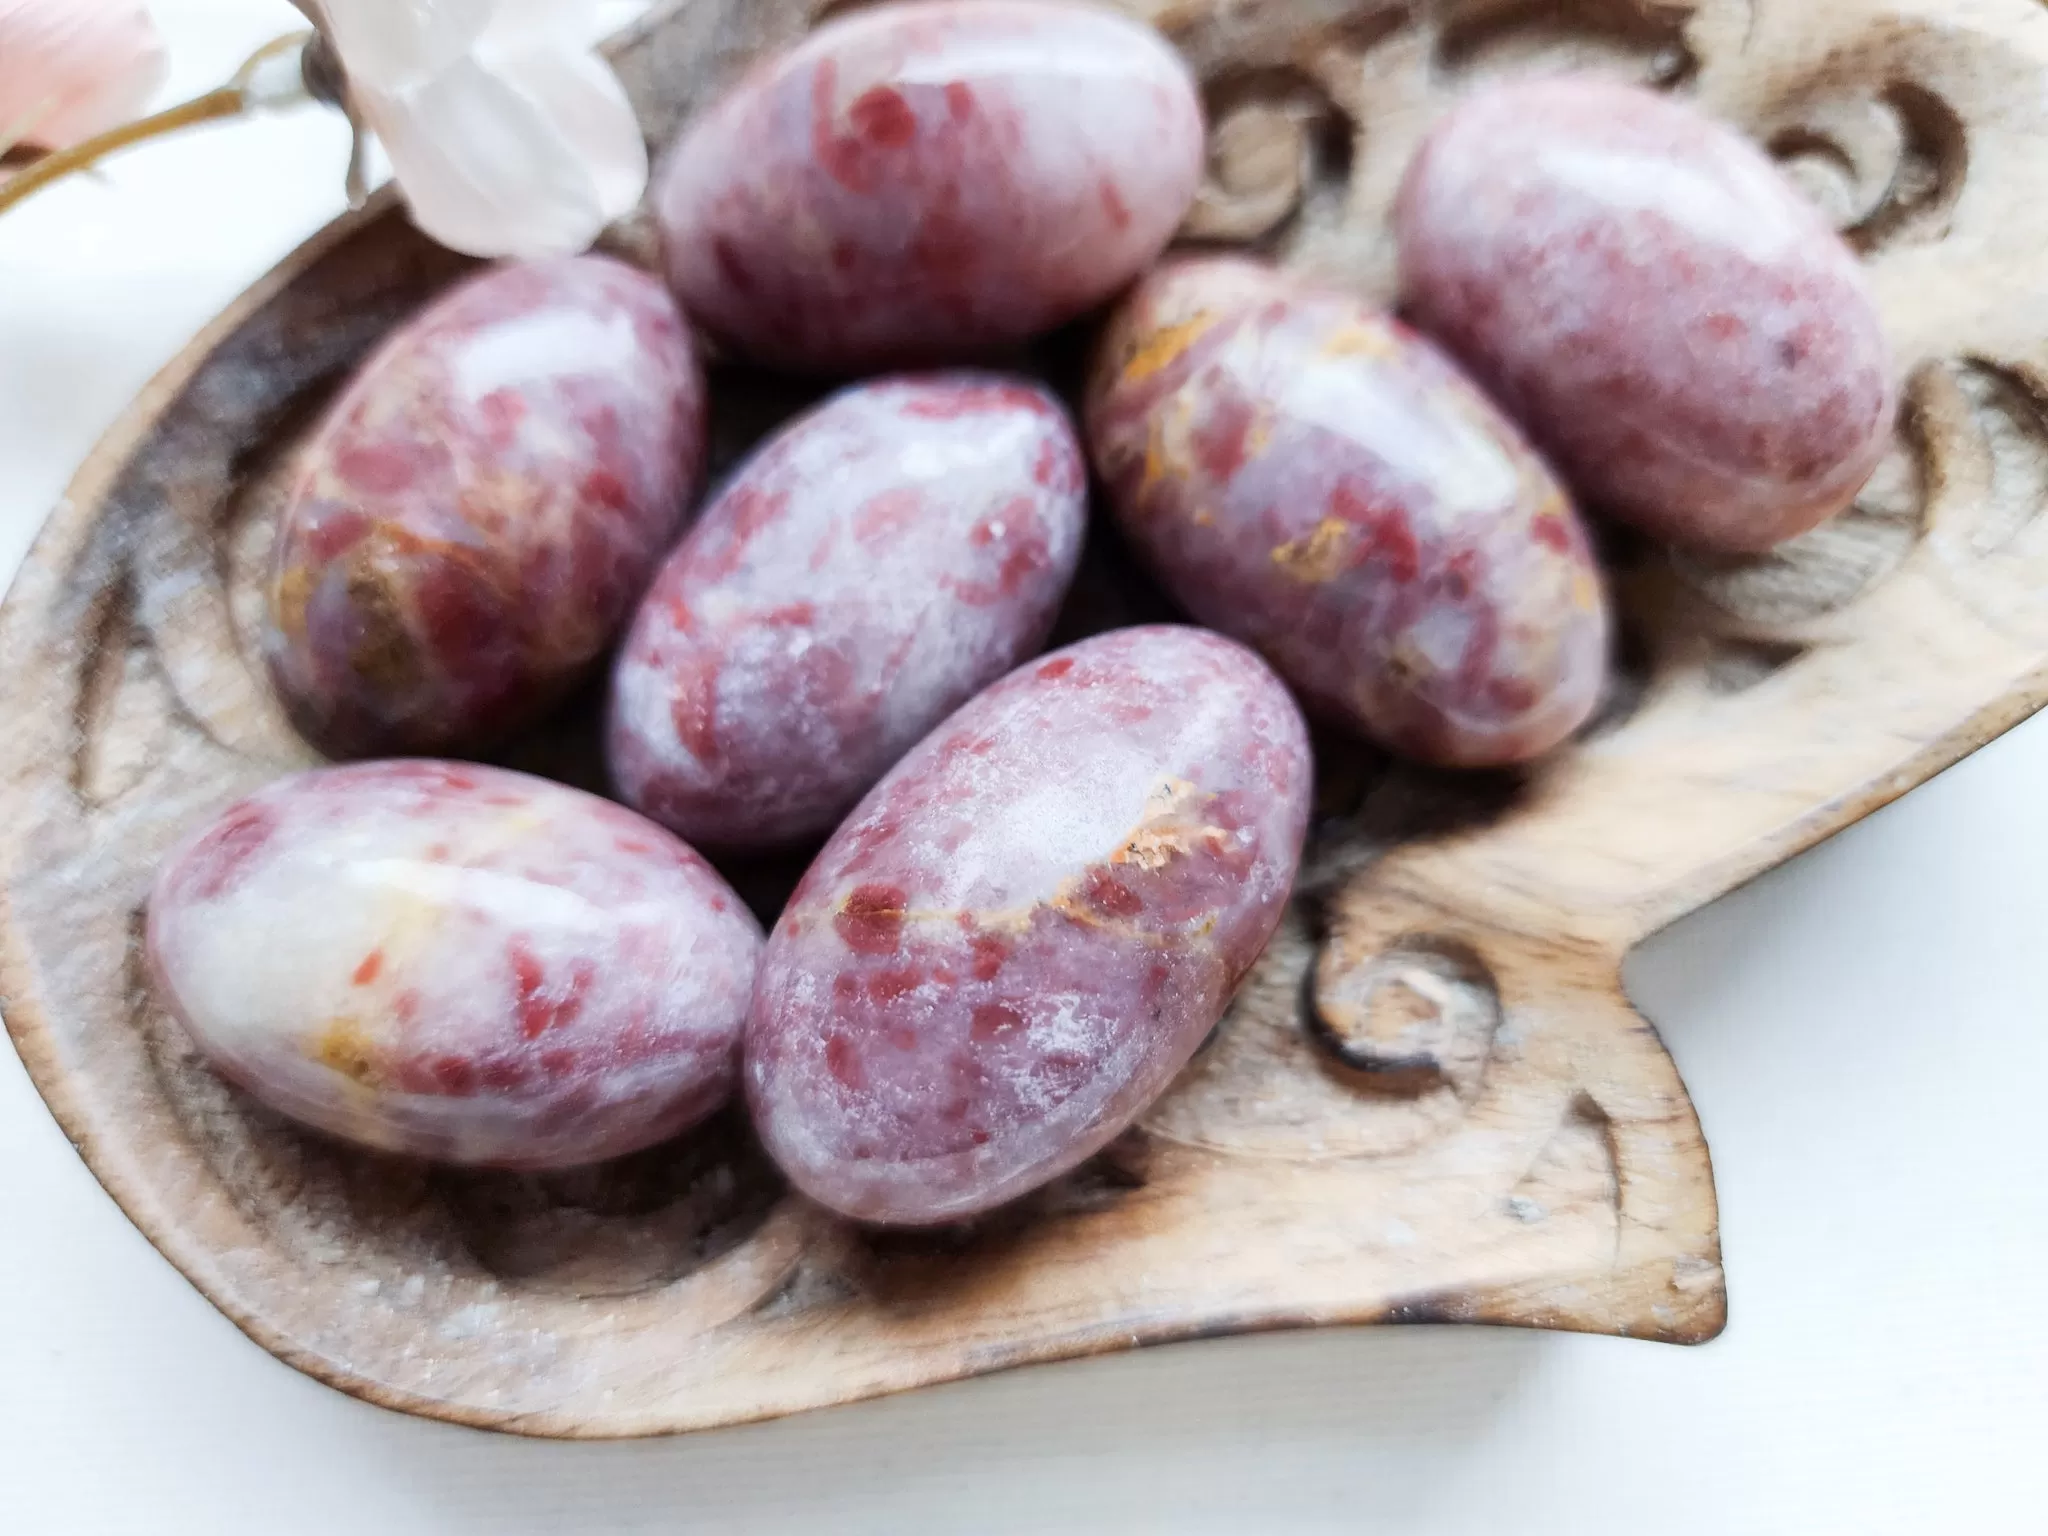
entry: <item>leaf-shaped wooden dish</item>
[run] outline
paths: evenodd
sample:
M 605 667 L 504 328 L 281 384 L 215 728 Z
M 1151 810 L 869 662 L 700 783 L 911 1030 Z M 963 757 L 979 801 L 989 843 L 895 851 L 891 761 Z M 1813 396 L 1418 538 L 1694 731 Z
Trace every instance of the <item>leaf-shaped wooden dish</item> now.
M 1726 1311 L 1707 1147 L 1672 1062 L 1620 990 L 1622 957 L 1644 935 L 1901 793 L 2037 708 L 2048 692 L 2048 289 L 2037 264 L 2048 243 L 2048 13 L 2030 0 L 1131 0 L 1185 48 L 1208 82 L 1214 169 L 1189 237 L 1250 243 L 1384 297 L 1393 283 L 1383 215 L 1413 142 L 1444 102 L 1494 72 L 1590 64 L 1693 95 L 1768 143 L 1867 254 L 1908 383 L 1895 452 L 1851 513 L 1769 558 L 1712 564 L 1613 550 L 1628 625 L 1623 684 L 1597 732 L 1523 783 L 1391 771 L 1355 745 L 1323 744 L 1324 810 L 1299 904 L 1219 1034 L 1137 1132 L 1057 1188 L 972 1229 L 911 1237 L 860 1233 L 785 1192 L 737 1120 L 617 1165 L 549 1178 L 457 1173 L 370 1157 L 297 1133 L 221 1085 L 153 1002 L 138 963 L 139 902 L 167 842 L 222 800 L 308 760 L 267 694 L 249 636 L 283 466 L 309 418 L 364 349 L 462 269 L 384 202 L 325 231 L 233 307 L 156 381 L 86 465 L 25 566 L 1 619 L 5 1015 L 30 1072 L 101 1181 L 163 1252 L 261 1345 L 339 1387 L 401 1409 L 534 1434 L 613 1437 L 731 1423 L 1053 1358 L 1247 1328 L 1438 1319 L 1575 1328 L 1691 1343 L 1716 1334 Z M 802 0 L 686 0 L 620 43 L 618 59 L 657 142 L 749 55 L 793 36 L 825 7 Z M 1149 614 L 1156 599 L 1110 548 L 1095 552 L 1069 628 Z M 794 403 L 757 379 L 721 376 L 718 434 L 729 457 Z M 512 754 L 525 767 L 588 780 L 589 724 L 574 710 Z M 741 871 L 764 906 L 785 870 Z M 1057 378 L 1071 345 L 1038 358 Z

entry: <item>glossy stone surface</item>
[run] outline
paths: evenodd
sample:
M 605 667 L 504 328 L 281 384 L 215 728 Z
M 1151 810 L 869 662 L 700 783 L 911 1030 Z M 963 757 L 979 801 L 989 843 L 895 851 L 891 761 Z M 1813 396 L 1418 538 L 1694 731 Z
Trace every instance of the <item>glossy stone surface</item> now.
M 972 357 L 1058 326 L 1106 299 L 1158 256 L 1191 206 L 1204 166 L 1204 131 L 1197 87 L 1180 58 L 1151 30 L 1103 8 L 1041 0 L 927 0 L 861 10 L 821 28 L 789 52 L 763 63 L 682 136 L 658 177 L 654 197 L 672 286 L 697 321 L 757 362 L 828 374 Z
M 584 793 L 500 769 L 418 760 L 329 768 L 282 780 L 237 803 L 190 837 L 162 866 L 148 905 L 147 954 L 158 993 L 223 1074 L 283 1114 L 369 1147 L 454 1162 L 521 1168 L 571 1166 L 623 1154 L 667 1138 L 704 1118 L 728 1098 L 736 1075 L 738 1041 L 762 943 L 759 925 L 718 875 L 690 849 L 640 816 Z
M 1603 80 L 1566 78 L 1501 86 L 1469 98 L 1435 127 L 1407 177 L 1395 215 L 1408 307 L 1529 429 L 1589 505 L 1678 543 L 1736 551 L 1761 550 L 1813 527 L 1851 502 L 1886 450 L 1896 405 L 1891 361 L 1876 308 L 1855 256 L 1755 144 L 1685 103 Z
M 1170 262 L 1146 276 L 1111 321 L 1087 399 L 1089 444 L 1129 539 L 1196 619 L 1251 644 L 1283 674 L 1313 709 L 1409 756 L 1453 766 L 1493 766 L 1534 758 L 1563 740 L 1592 713 L 1604 682 L 1610 621 L 1586 532 L 1565 494 L 1514 428 L 1430 343 L 1364 303 L 1242 258 Z
M 1220 636 L 1182 627 L 1118 630 L 1025 666 L 960 710 L 899 764 L 828 843 L 793 897 L 770 939 L 746 1035 L 746 1082 L 757 1129 L 783 1170 L 814 1199 L 864 1221 L 903 1224 L 943 1223 L 989 1209 L 1074 1167 L 1128 1124 L 1166 1088 L 1214 1024 L 1277 925 L 1298 865 L 1312 785 L 1307 732 L 1286 689 L 1253 654 Z
M 696 844 L 758 850 L 828 831 L 890 767 L 953 709 L 1042 647 L 1078 562 L 1086 518 L 1086 470 L 1066 413 L 1042 388 L 990 374 L 906 376 L 851 388 L 789 426 L 732 479 L 659 574 L 617 663 L 607 748 L 614 779 L 625 798 Z
M 309 444 L 278 536 L 265 645 L 273 679 L 296 724 L 319 747 L 337 757 L 478 750 L 537 716 L 608 647 L 680 526 L 702 471 L 705 426 L 703 374 L 679 310 L 658 280 L 612 259 L 594 256 L 496 267 L 456 287 L 389 339 L 349 384 Z

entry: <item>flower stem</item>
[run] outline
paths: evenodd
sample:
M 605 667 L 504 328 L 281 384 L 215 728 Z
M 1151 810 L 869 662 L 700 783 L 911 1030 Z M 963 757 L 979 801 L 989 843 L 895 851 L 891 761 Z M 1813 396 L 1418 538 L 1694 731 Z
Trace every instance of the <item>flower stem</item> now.
M 157 114 L 115 128 L 68 149 L 46 154 L 17 175 L 0 184 L 0 214 L 58 179 L 90 168 L 104 158 L 134 144 L 182 130 L 186 127 L 239 115 L 245 109 L 244 95 L 238 87 L 226 86 Z
M 285 98 L 304 100 L 303 88 L 293 80 L 289 91 L 282 89 L 273 77 L 281 66 L 297 72 L 289 56 L 304 46 L 312 34 L 300 33 L 273 40 L 250 57 L 228 84 L 169 109 L 107 131 L 71 147 L 39 156 L 14 176 L 0 182 L 0 214 L 57 180 L 90 168 L 122 149 L 203 123 L 234 117 L 257 107 L 279 105 Z

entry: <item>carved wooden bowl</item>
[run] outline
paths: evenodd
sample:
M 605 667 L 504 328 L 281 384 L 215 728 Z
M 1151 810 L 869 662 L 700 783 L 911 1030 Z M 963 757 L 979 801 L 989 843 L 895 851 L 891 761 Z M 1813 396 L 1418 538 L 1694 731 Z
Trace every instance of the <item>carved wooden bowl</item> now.
M 1720 1330 L 1726 1307 L 1707 1148 L 1671 1059 L 1620 990 L 1621 960 L 1643 936 L 1907 790 L 2048 699 L 2048 290 L 2036 263 L 2048 244 L 2048 14 L 2031 0 L 1442 0 L 1128 0 L 1184 47 L 1208 83 L 1214 171 L 1188 236 L 1252 244 L 1384 298 L 1394 279 L 1384 214 L 1412 146 L 1445 101 L 1494 73 L 1589 64 L 1691 95 L 1764 139 L 1867 255 L 1907 383 L 1895 452 L 1852 512 L 1770 557 L 1708 563 L 1615 543 L 1627 643 L 1621 687 L 1592 736 L 1526 780 L 1422 775 L 1326 741 L 1320 819 L 1300 900 L 1224 1026 L 1141 1127 L 1058 1187 L 973 1228 L 914 1236 L 861 1233 L 785 1191 L 738 1120 L 615 1165 L 552 1177 L 459 1173 L 364 1155 L 295 1131 L 219 1083 L 152 999 L 140 966 L 139 904 L 173 836 L 228 798 L 309 760 L 266 692 L 251 637 L 283 463 L 335 383 L 380 335 L 463 269 L 383 202 L 326 230 L 225 314 L 152 385 L 80 473 L 19 577 L 0 624 L 5 683 L 0 970 L 9 1027 L 41 1091 L 102 1182 L 161 1250 L 262 1346 L 344 1390 L 412 1412 L 546 1436 L 625 1436 L 733 1423 L 1046 1359 L 1257 1327 L 1436 1319 L 1571 1328 L 1694 1343 Z M 657 142 L 754 52 L 792 37 L 825 7 L 807 0 L 685 0 L 620 42 L 617 58 Z M 1068 632 L 1151 614 L 1158 600 L 1107 545 L 1092 554 Z M 727 460 L 796 403 L 762 380 L 720 377 L 718 440 Z M 595 773 L 586 703 L 511 753 L 518 764 L 587 783 Z M 1057 339 L 1033 359 L 1058 381 L 1070 372 L 1078 338 Z M 788 868 L 736 872 L 767 909 Z

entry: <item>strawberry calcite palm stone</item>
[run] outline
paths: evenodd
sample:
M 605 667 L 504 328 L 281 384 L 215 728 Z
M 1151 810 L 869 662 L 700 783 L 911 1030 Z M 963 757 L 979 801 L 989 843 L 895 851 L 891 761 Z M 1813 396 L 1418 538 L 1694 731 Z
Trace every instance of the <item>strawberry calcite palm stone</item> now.
M 265 643 L 272 676 L 295 723 L 320 748 L 339 756 L 476 750 L 535 718 L 607 649 L 676 534 L 698 483 L 704 458 L 705 396 L 701 367 L 680 313 L 658 279 L 609 258 L 591 256 L 494 267 L 458 286 L 393 335 L 362 367 L 309 443 L 278 534 Z
M 1513 425 L 1427 340 L 1354 297 L 1244 258 L 1169 261 L 1140 281 L 1109 324 L 1088 397 L 1089 442 L 1128 538 L 1193 616 L 1254 646 L 1322 714 L 1414 758 L 1464 768 L 1530 760 L 1558 745 L 1594 711 L 1606 674 L 1610 617 L 1590 543 L 1567 494 Z
M 682 136 L 657 179 L 654 196 L 671 283 L 687 310 L 711 332 L 758 362 L 806 371 L 843 372 L 962 358 L 1025 339 L 1075 318 L 1125 285 L 1164 249 L 1195 198 L 1206 157 L 1198 88 L 1184 63 L 1156 32 L 1105 8 L 1040 0 L 924 0 L 855 11 L 759 66 Z
M 738 1042 L 762 942 L 757 922 L 709 865 L 674 837 L 629 811 L 570 788 L 502 770 L 426 760 L 352 765 L 297 775 L 261 789 L 194 834 L 164 862 L 148 906 L 147 953 L 160 995 L 223 1074 L 281 1112 L 341 1137 L 384 1150 L 468 1164 L 537 1169 L 586 1163 L 640 1149 L 697 1123 L 727 1099 L 736 1079 Z
M 746 1083 L 756 1125 L 773 1157 L 800 1188 L 822 1203 L 867 1222 L 914 1225 L 949 1221 L 987 1210 L 1075 1166 L 1123 1129 L 1166 1088 L 1213 1026 L 1278 924 L 1298 863 L 1309 808 L 1311 769 L 1306 729 L 1287 690 L 1254 654 L 1221 636 L 1174 626 L 1118 630 L 1025 666 L 961 709 L 897 765 L 826 846 L 785 909 L 765 955 L 746 1035 Z
M 612 776 L 626 799 L 699 846 L 763 849 L 829 830 L 899 757 L 956 707 L 1042 647 L 1081 556 L 1087 472 L 1066 412 L 1043 388 L 998 376 L 954 372 L 883 380 L 849 389 L 787 427 L 731 481 L 661 571 L 633 627 L 616 669 L 608 742 Z
M 1756 144 L 1688 104 L 1596 77 L 1568 77 L 1511 84 L 1474 94 L 1435 127 L 1409 171 L 1394 216 L 1408 309 L 1522 420 L 1591 506 L 1680 544 L 1732 551 L 1759 551 L 1803 532 L 1849 505 L 1887 450 L 1897 401 L 1892 362 L 1874 298 L 1854 254 Z

